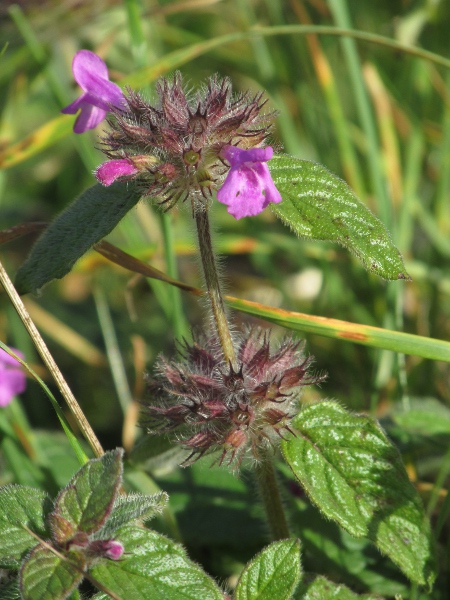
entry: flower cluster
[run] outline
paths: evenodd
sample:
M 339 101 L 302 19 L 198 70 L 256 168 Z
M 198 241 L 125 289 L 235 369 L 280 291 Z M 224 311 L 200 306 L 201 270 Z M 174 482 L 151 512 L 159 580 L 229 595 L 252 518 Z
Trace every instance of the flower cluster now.
M 258 460 L 268 447 L 274 445 L 287 433 L 295 434 L 291 428 L 291 420 L 298 412 L 298 402 L 302 387 L 321 381 L 324 377 L 308 374 L 311 358 L 303 355 L 303 342 L 286 339 L 275 351 L 271 350 L 269 336 L 260 330 L 253 330 L 242 338 L 237 348 L 238 369 L 225 363 L 218 341 L 213 337 L 207 339 L 203 345 L 185 343 L 180 350 L 181 362 L 171 363 L 160 357 L 157 367 L 159 374 L 148 382 L 149 398 L 144 407 L 143 423 L 151 433 L 175 433 L 180 443 L 190 452 L 183 465 L 187 465 L 204 455 L 216 451 L 220 451 L 219 462 L 239 465 L 246 456 Z
M 124 95 L 119 87 L 109 81 L 106 65 L 93 53 L 83 50 L 76 54 L 73 65 L 74 75 L 85 93 L 62 112 L 74 113 L 81 107 L 81 113 L 76 122 L 75 131 L 81 132 L 96 126 L 109 110 L 111 117 L 108 121 L 111 129 L 102 137 L 102 149 L 109 160 L 96 169 L 96 177 L 105 187 L 117 180 L 124 181 L 136 180 L 142 188 L 143 195 L 155 197 L 167 211 L 180 201 L 190 200 L 193 210 L 204 209 L 212 195 L 219 190 L 218 200 L 228 206 L 228 210 L 236 219 L 257 214 L 271 202 L 281 202 L 281 197 L 272 180 L 266 162 L 272 158 L 273 150 L 265 145 L 275 113 L 263 113 L 266 102 L 262 93 L 233 95 L 229 79 L 210 78 L 204 88 L 196 93 L 188 93 L 183 86 L 181 74 L 177 72 L 171 81 L 161 77 L 156 86 L 157 102 L 152 106 L 138 93 L 130 89 Z
M 13 397 L 25 391 L 26 385 L 26 376 L 22 367 L 19 362 L 2 349 L 0 347 L 0 407 L 5 407 L 12 401 Z M 19 351 L 13 348 L 12 350 L 22 359 L 24 358 L 23 354 Z

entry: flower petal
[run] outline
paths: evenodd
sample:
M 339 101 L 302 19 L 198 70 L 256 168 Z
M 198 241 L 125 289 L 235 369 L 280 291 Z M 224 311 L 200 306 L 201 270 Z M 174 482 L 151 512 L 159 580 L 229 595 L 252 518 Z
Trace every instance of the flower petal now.
M 223 157 L 233 166 L 237 167 L 246 162 L 266 162 L 273 157 L 273 148 L 269 146 L 265 148 L 254 148 L 245 150 L 237 147 L 227 145 L 222 151 Z
M 80 50 L 74 56 L 72 64 L 72 71 L 76 81 L 84 91 L 89 91 L 89 86 L 90 78 L 93 73 L 96 73 L 99 78 L 105 79 L 109 79 L 108 73 L 108 69 L 104 61 L 97 55 L 93 52 L 88 50 Z
M 86 131 L 94 128 L 103 121 L 106 116 L 107 111 L 97 107 L 90 104 L 85 104 L 84 101 L 81 105 L 81 111 L 77 118 L 75 122 L 74 128 L 74 132 L 78 134 L 84 133 Z
M 138 170 L 128 159 L 119 159 L 105 162 L 96 169 L 95 176 L 102 185 L 106 186 L 110 185 L 119 178 L 123 176 L 132 175 L 138 172 Z
M 246 150 L 231 146 L 226 146 L 222 154 L 231 165 L 230 170 L 222 186 L 217 194 L 217 199 L 228 206 L 228 212 L 237 219 L 249 216 L 255 216 L 264 210 L 270 202 L 279 203 L 282 199 L 271 177 L 266 161 L 273 157 L 273 151 L 271 147 Z
M 81 109 L 81 114 L 76 121 L 74 129 L 75 133 L 82 133 L 97 126 L 104 118 L 111 107 L 119 108 L 124 107 L 125 101 L 121 88 L 109 80 L 108 70 L 103 60 L 94 53 L 87 50 L 78 51 L 73 59 L 72 68 L 75 79 L 85 93 L 73 103 L 61 110 L 65 114 L 74 114 Z

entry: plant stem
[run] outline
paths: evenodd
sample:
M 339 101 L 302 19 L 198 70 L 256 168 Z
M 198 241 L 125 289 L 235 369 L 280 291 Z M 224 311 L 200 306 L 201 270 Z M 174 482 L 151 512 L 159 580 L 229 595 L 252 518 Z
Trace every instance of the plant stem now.
M 234 346 L 225 311 L 220 285 L 215 257 L 212 244 L 208 214 L 207 210 L 196 210 L 195 216 L 200 254 L 203 268 L 207 292 L 210 301 L 214 319 L 225 360 L 230 363 L 233 369 L 237 370 L 237 364 Z
M 272 540 L 276 541 L 289 538 L 290 534 L 281 497 L 277 478 L 272 459 L 266 453 L 261 461 L 255 468 L 255 474 L 258 482 L 260 494 L 267 518 L 267 522 L 270 530 Z

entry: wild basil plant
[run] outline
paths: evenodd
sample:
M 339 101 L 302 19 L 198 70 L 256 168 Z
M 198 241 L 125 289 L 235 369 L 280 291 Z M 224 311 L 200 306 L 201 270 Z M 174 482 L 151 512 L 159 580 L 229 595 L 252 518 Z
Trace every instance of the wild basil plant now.
M 390 280 L 408 278 L 400 255 L 383 224 L 356 198 L 346 184 L 319 165 L 288 156 L 269 143 L 275 116 L 262 92 L 235 94 L 228 79 L 212 75 L 198 91 L 187 91 L 180 73 L 157 81 L 155 102 L 151 103 L 133 88 L 123 90 L 110 81 L 105 63 L 93 53 L 82 49 L 73 60 L 73 74 L 84 93 L 62 112 L 78 115 L 73 130 L 79 135 L 107 119 L 107 126 L 98 143 L 107 158 L 94 172 L 99 183 L 86 191 L 46 229 L 15 278 L 19 293 L 35 292 L 54 279 L 62 278 L 91 246 L 117 262 L 121 258 L 135 270 L 174 284 L 166 275 L 101 241 L 142 198 L 152 201 L 162 212 L 187 207 L 195 226 L 207 301 L 203 329 L 191 341 L 180 338 L 176 357 L 160 356 L 147 380 L 147 394 L 141 409 L 141 425 L 146 436 L 163 435 L 179 450 L 179 464 L 187 469 L 199 459 L 221 466 L 236 475 L 244 468 L 254 474 L 272 543 L 255 556 L 244 569 L 232 594 L 233 599 L 296 599 L 357 598 L 351 591 L 318 575 L 303 574 L 292 504 L 285 503 L 273 462 L 279 451 L 298 482 L 297 493 L 306 493 L 323 515 L 356 538 L 367 538 L 413 582 L 430 590 L 435 577 L 435 557 L 430 527 L 420 499 L 407 474 L 399 453 L 376 421 L 366 415 L 353 413 L 333 400 L 302 404 L 302 389 L 325 379 L 300 339 L 289 337 L 275 344 L 269 330 L 256 327 L 238 328 L 226 308 L 211 235 L 210 208 L 217 199 L 235 219 L 254 217 L 268 208 L 301 237 L 338 242 L 356 255 L 368 270 Z M 125 494 L 122 486 L 123 452 L 116 449 L 86 463 L 53 501 L 43 492 L 14 484 L 0 489 L 0 566 L 8 570 L 10 580 L 2 589 L 5 597 L 32 600 L 80 598 L 78 588 L 85 578 L 98 590 L 92 598 L 132 600 L 146 598 L 207 600 L 232 597 L 189 559 L 179 544 L 143 526 L 145 520 L 164 509 L 166 495 Z

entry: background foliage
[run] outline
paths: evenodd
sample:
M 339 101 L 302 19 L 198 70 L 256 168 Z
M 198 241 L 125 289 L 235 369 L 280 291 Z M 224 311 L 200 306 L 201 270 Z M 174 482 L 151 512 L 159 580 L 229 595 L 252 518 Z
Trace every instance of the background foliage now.
M 96 134 L 72 135 L 73 118 L 60 116 L 58 110 L 76 97 L 70 66 L 73 54 L 80 48 L 92 49 L 106 59 L 113 78 L 140 87 L 151 97 L 154 78 L 179 68 L 194 87 L 214 72 L 230 76 L 236 89 L 266 89 L 272 106 L 280 111 L 273 144 L 294 156 L 319 162 L 345 179 L 360 198 L 386 225 L 403 255 L 413 282 L 386 282 L 367 272 L 345 249 L 327 243 L 299 240 L 268 210 L 256 219 L 233 220 L 220 205 L 214 208 L 218 250 L 224 255 L 223 268 L 230 295 L 280 308 L 449 340 L 450 284 L 450 71 L 432 62 L 368 42 L 292 32 L 219 43 L 219 37 L 264 27 L 313 23 L 373 32 L 447 56 L 450 7 L 445 0 L 383 0 L 373 3 L 350 0 L 266 0 L 106 1 L 23 2 L 1 6 L 0 41 L 9 43 L 0 59 L 0 230 L 25 222 L 51 220 L 93 181 L 92 171 L 103 158 L 95 146 Z M 172 354 L 175 334 L 191 335 L 187 322 L 202 325 L 197 297 L 182 295 L 183 318 L 178 317 L 172 289 L 164 283 L 134 276 L 91 251 L 65 279 L 49 285 L 39 297 L 26 297 L 26 305 L 105 448 L 123 446 L 130 451 L 139 432 L 135 427 L 138 402 L 145 390 L 142 375 L 161 351 Z M 448 486 L 450 422 L 449 363 L 406 356 L 312 334 L 305 334 L 318 368 L 330 374 L 321 388 L 306 391 L 305 401 L 333 397 L 350 408 L 377 416 L 400 448 L 410 477 L 422 495 L 440 544 L 441 572 L 432 598 L 445 599 L 449 584 Z M 173 513 L 178 521 L 178 533 L 190 552 L 211 573 L 233 584 L 244 563 L 264 546 L 265 536 L 245 473 L 241 480 L 201 462 L 188 470 L 171 469 L 154 461 L 151 480 L 129 469 L 128 484 L 152 493 L 155 480 L 170 496 L 171 512 L 157 522 L 161 531 L 174 533 Z M 60 432 L 56 415 L 37 384 L 31 380 L 23 399 L 0 413 L 0 484 L 13 482 L 40 487 L 54 494 L 76 470 L 77 464 Z M 322 572 L 360 592 L 424 599 L 377 550 L 323 520 L 298 489 L 286 467 L 282 468 L 291 504 L 296 506 L 303 545 L 303 569 Z M 132 210 L 108 239 L 122 249 L 166 272 L 160 215 L 146 202 Z M 172 213 L 180 280 L 201 288 L 189 211 Z M 51 381 L 5 295 L 0 290 L 0 339 L 22 350 L 33 367 L 53 389 Z M 33 244 L 32 234 L 1 247 L 1 259 L 12 276 Z M 237 323 L 254 323 L 254 318 L 236 312 Z M 273 335 L 282 337 L 286 330 L 276 326 Z

